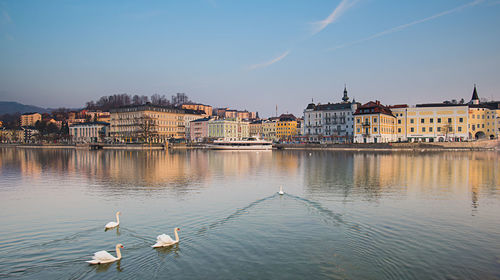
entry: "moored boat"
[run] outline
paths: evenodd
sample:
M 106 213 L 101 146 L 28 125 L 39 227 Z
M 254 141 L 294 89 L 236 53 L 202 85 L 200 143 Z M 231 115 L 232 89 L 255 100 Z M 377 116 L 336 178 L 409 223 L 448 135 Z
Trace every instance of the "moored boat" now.
M 211 149 L 220 150 L 272 150 L 272 142 L 270 141 L 254 138 L 248 138 L 241 140 L 215 140 L 212 144 L 207 144 L 207 148 Z

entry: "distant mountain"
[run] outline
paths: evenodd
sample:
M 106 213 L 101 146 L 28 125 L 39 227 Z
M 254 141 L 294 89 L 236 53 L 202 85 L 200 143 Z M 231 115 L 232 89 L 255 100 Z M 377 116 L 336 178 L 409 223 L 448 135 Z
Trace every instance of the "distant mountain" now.
M 26 105 L 16 102 L 0 101 L 0 115 L 3 114 L 23 113 L 36 112 L 41 113 L 45 113 L 49 112 L 47 109 L 31 105 Z

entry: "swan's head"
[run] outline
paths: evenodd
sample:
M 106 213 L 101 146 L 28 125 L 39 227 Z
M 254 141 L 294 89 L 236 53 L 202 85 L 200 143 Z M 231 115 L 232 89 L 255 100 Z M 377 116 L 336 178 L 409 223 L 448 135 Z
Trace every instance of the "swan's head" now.
M 116 247 L 119 248 L 123 248 L 125 247 L 121 244 L 117 244 Z
M 121 212 L 119 211 L 115 214 L 117 215 L 121 215 Z
M 175 227 L 175 231 L 180 231 L 180 228 L 177 227 L 176 229 Z

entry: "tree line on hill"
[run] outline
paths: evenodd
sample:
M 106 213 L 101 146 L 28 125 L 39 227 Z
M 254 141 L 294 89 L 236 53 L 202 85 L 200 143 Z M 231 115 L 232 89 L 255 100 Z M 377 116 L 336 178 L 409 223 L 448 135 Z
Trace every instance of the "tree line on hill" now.
M 150 103 L 154 105 L 167 106 L 179 106 L 191 102 L 188 97 L 185 93 L 177 93 L 176 95 L 172 95 L 169 100 L 165 95 L 154 94 L 150 97 L 143 95 L 117 94 L 107 96 L 103 96 L 96 101 L 90 101 L 86 103 L 85 109 L 90 110 L 94 110 L 109 111 L 109 110 L 125 106 L 136 105 L 143 105 L 147 103 Z

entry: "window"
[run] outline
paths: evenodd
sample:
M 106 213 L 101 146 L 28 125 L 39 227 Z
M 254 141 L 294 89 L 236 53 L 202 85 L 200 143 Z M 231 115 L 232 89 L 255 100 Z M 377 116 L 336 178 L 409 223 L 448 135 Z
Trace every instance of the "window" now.
M 430 118 L 430 123 L 433 123 L 433 118 Z
M 373 128 L 374 132 L 377 132 L 377 127 L 375 127 Z
M 401 133 L 401 128 L 398 128 L 398 133 Z
M 414 132 L 414 128 L 412 126 L 410 129 L 411 132 Z
M 422 124 L 425 123 L 425 119 L 422 118 L 421 121 Z
M 458 131 L 461 132 L 462 131 L 462 127 L 458 127 Z
M 432 132 L 433 131 L 433 127 L 429 127 L 429 132 Z
M 437 121 L 439 123 L 441 123 L 441 118 L 438 118 Z
M 448 118 L 448 123 L 451 123 L 452 122 L 452 118 Z
M 401 124 L 401 120 L 398 120 L 398 124 Z
M 422 132 L 426 132 L 426 128 L 424 126 L 422 129 Z
M 441 131 L 441 127 L 437 127 L 437 131 L 440 132 Z
M 414 123 L 414 119 L 410 119 L 410 123 L 413 124 Z
M 357 122 L 359 125 L 360 121 L 360 118 L 357 118 Z M 359 131 L 358 130 L 358 132 L 359 132 Z
M 463 123 L 463 118 L 459 118 L 459 122 L 462 123 Z
M 376 123 L 377 122 L 377 118 L 374 118 L 373 122 Z

